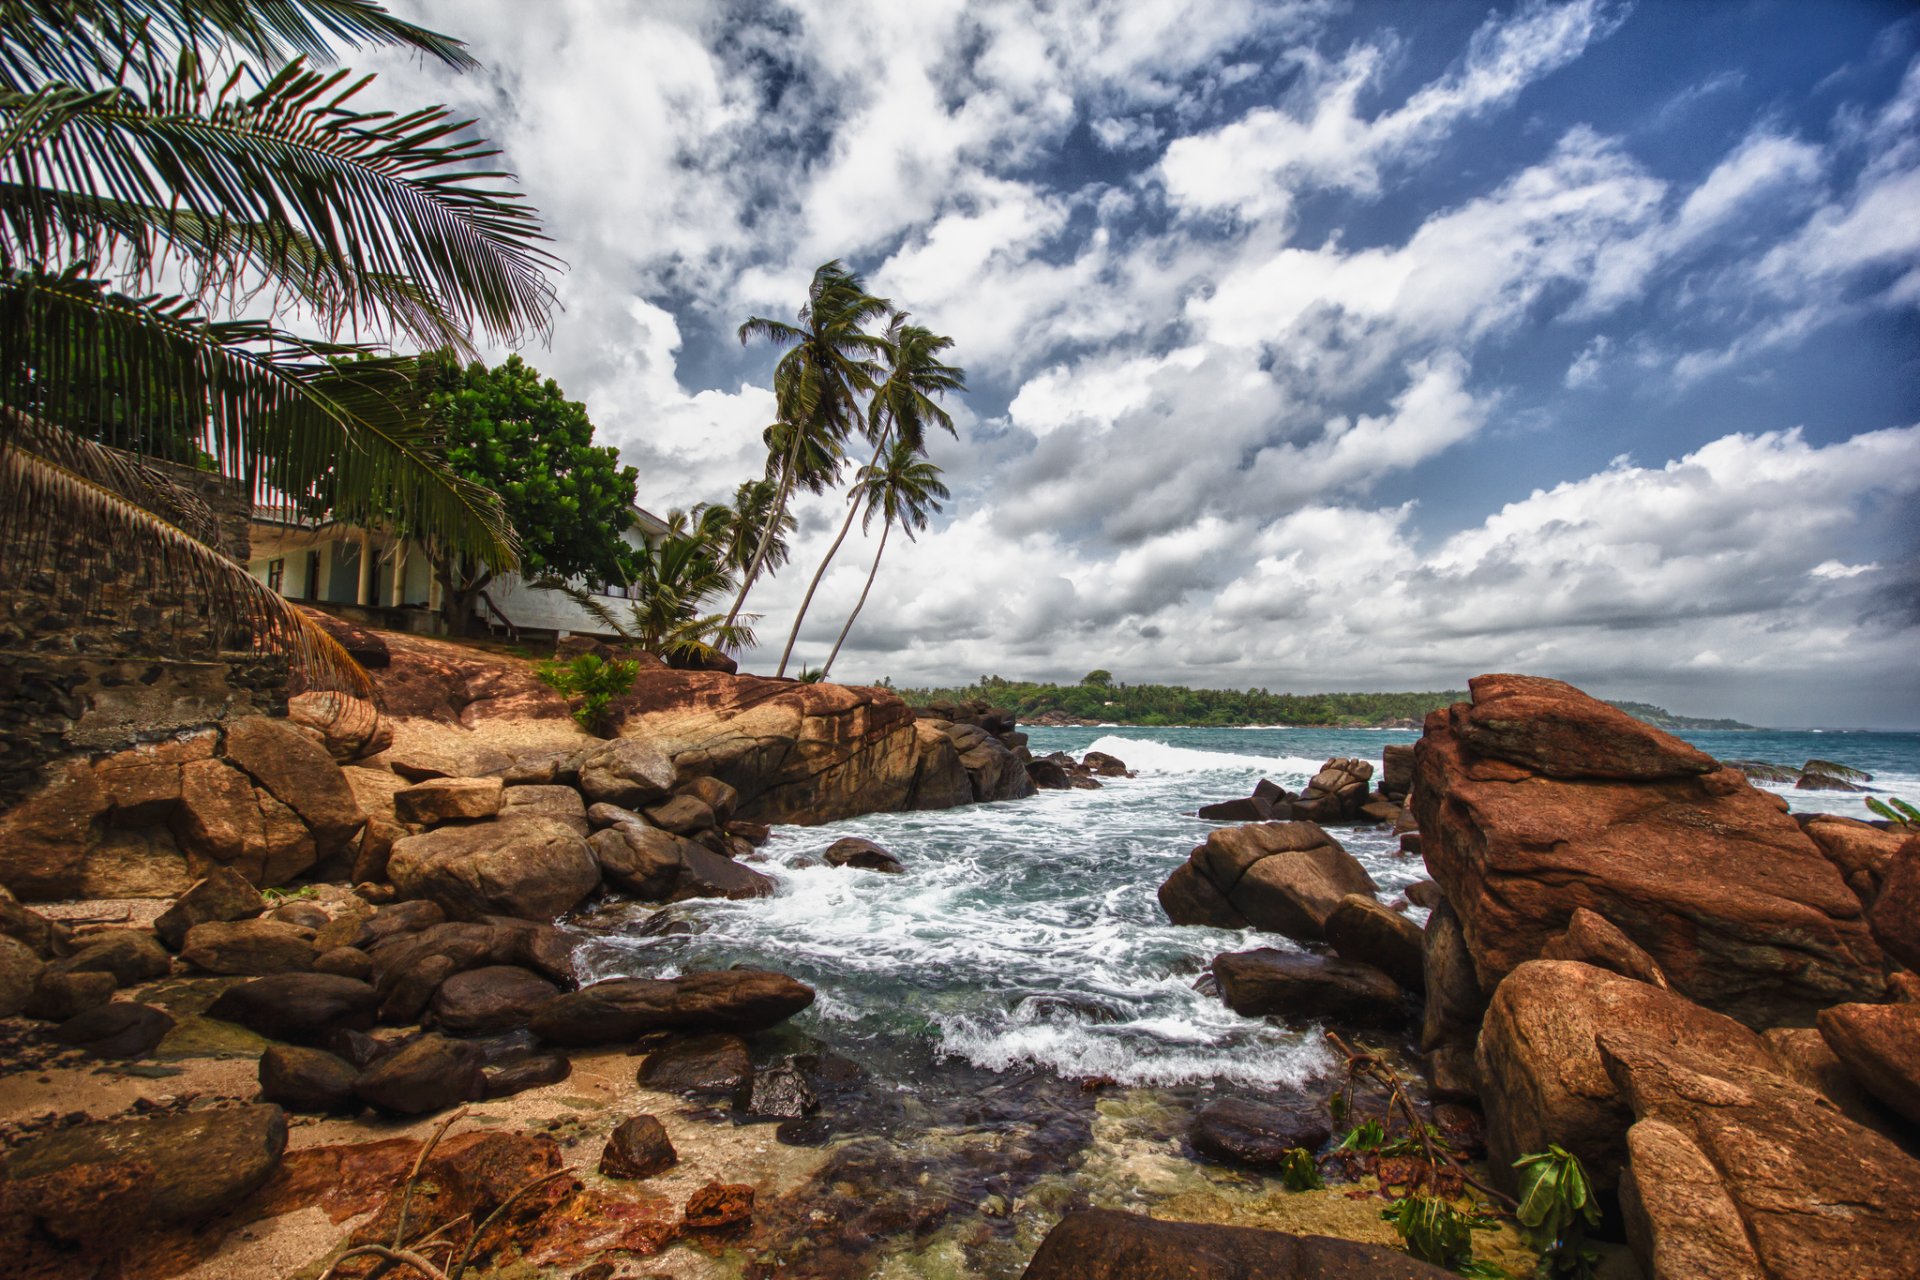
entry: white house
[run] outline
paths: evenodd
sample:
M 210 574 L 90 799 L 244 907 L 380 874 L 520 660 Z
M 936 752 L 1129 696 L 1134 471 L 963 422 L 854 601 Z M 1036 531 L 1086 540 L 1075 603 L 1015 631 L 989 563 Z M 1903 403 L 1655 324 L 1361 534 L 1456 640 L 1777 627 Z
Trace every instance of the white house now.
M 250 574 L 283 596 L 388 629 L 433 633 L 442 631 L 442 590 L 418 544 L 383 532 L 335 522 L 299 519 L 277 508 L 257 507 L 251 525 Z M 610 635 L 604 625 L 563 592 L 532 586 L 519 576 L 507 573 L 490 584 L 474 615 L 487 629 L 507 633 Z M 665 522 L 638 506 L 630 508 L 634 519 L 622 536 L 633 546 L 654 543 L 667 532 Z M 618 617 L 623 614 L 627 589 L 623 583 L 598 584 L 593 594 Z

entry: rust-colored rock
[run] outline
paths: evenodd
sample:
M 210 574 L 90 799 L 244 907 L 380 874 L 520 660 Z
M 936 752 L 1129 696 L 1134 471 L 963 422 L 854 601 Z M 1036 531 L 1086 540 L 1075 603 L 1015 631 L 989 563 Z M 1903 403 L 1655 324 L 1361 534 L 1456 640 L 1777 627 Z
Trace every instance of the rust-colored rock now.
M 747 1184 L 723 1184 L 714 1180 L 693 1193 L 685 1205 L 684 1220 L 691 1229 L 713 1229 L 745 1222 L 752 1218 L 755 1191 Z
M 1558 682 L 1484 676 L 1472 682 L 1475 701 L 1432 714 L 1417 749 L 1413 799 L 1428 867 L 1456 910 L 1482 986 L 1490 990 L 1515 966 L 1539 956 L 1580 907 L 1595 912 L 1650 955 L 1677 992 L 1756 1027 L 1809 1023 L 1817 1009 L 1839 1001 L 1879 999 L 1885 989 L 1881 950 L 1868 933 L 1859 899 L 1824 853 L 1775 802 L 1731 769 L 1713 769 L 1701 753 Z
M 599 1162 L 599 1171 L 603 1176 L 620 1179 L 644 1179 L 665 1171 L 678 1163 L 678 1156 L 663 1126 L 656 1117 L 644 1114 L 631 1117 L 617 1126 L 608 1139 Z
M 499 778 L 448 778 L 423 781 L 396 791 L 393 796 L 395 814 L 400 823 L 428 826 L 455 821 L 470 821 L 493 817 L 501 811 L 504 787 Z
M 1913 1123 L 1920 1124 L 1920 1005 L 1902 1003 L 1885 1005 L 1848 1004 L 1822 1010 L 1818 1017 L 1818 1030 L 1848 1072 L 1878 1100 Z
M 1872 910 L 1871 923 L 1874 935 L 1888 953 L 1912 969 L 1920 969 L 1920 835 L 1904 841 L 1891 857 L 1886 867 L 1882 888 Z
M 1542 958 L 1577 961 L 1606 969 L 1665 990 L 1671 986 L 1656 961 L 1603 917 L 1585 908 L 1577 908 L 1570 918 L 1566 932 L 1551 939 L 1542 950 Z
M 1160 902 L 1174 923 L 1262 929 L 1305 941 L 1325 941 L 1324 923 L 1346 894 L 1374 895 L 1377 887 L 1359 863 L 1316 823 L 1303 821 L 1246 824 L 1215 830 L 1190 853 L 1188 863 L 1161 887 Z
M 287 721 L 265 717 L 247 717 L 228 725 L 222 747 L 223 755 L 299 816 L 314 835 L 318 856 L 324 859 L 343 853 L 366 819 L 339 766 L 325 748 Z

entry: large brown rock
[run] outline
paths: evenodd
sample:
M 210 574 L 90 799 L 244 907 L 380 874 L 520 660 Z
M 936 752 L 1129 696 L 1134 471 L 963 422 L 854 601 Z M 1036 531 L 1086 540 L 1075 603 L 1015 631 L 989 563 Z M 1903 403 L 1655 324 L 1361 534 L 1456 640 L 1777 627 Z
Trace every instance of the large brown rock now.
M 1483 676 L 1471 682 L 1475 701 L 1432 714 L 1417 749 L 1413 799 L 1427 865 L 1457 912 L 1483 988 L 1491 989 L 1519 964 L 1539 956 L 1579 907 L 1593 911 L 1652 957 L 1677 992 L 1756 1027 L 1809 1023 L 1817 1009 L 1839 1001 L 1879 999 L 1885 989 L 1881 950 L 1868 932 L 1859 900 L 1826 856 L 1772 798 L 1693 749 L 1559 682 Z
M 1197 1151 L 1222 1162 L 1256 1168 L 1279 1168 L 1288 1157 L 1288 1151 L 1299 1149 L 1315 1154 L 1331 1135 L 1331 1116 L 1323 1098 L 1307 1096 L 1283 1104 L 1231 1098 L 1211 1102 L 1196 1115 L 1188 1136 Z
M 1856 1122 L 1891 1136 L 1888 1130 L 1901 1123 L 1862 1086 L 1858 1079 L 1839 1059 L 1817 1028 L 1774 1028 L 1763 1033 L 1763 1039 L 1785 1075 L 1819 1094 L 1843 1114 Z
M 119 987 L 127 987 L 166 976 L 171 971 L 171 958 L 151 934 L 132 930 L 124 930 L 91 939 L 72 956 L 54 963 L 52 968 L 63 973 L 102 972 L 111 974 Z
M 551 784 L 508 785 L 502 794 L 500 812 L 503 817 L 537 816 L 560 822 L 572 828 L 584 837 L 591 829 L 587 817 L 587 807 L 579 791 L 571 786 Z
M 1329 944 L 1341 958 L 1380 969 L 1406 990 L 1417 993 L 1425 989 L 1423 930 L 1401 913 L 1393 911 L 1370 895 L 1350 894 L 1343 897 L 1326 919 L 1324 929 Z
M 1480 987 L 1458 918 L 1444 897 L 1431 913 L 1423 934 L 1423 984 L 1425 995 L 1420 1047 L 1429 1053 L 1449 1044 L 1470 1046 L 1477 1036 L 1488 998 Z
M 1375 1025 L 1400 1021 L 1406 1016 L 1405 993 L 1388 975 L 1370 966 L 1339 959 L 1265 948 L 1216 956 L 1212 968 L 1226 1004 L 1242 1016 L 1278 1015 L 1298 1019 L 1327 1019 L 1343 1023 Z
M 154 931 L 164 944 L 176 950 L 181 947 L 189 930 L 198 925 L 211 922 L 228 922 L 253 918 L 265 913 L 267 903 L 253 884 L 232 868 L 219 867 L 195 883 L 155 920 Z
M 1325 1237 L 1211 1224 L 1164 1221 L 1134 1214 L 1099 1209 L 1070 1212 L 1048 1234 L 1022 1275 L 1022 1280 L 1440 1280 L 1450 1273 L 1416 1260 L 1398 1249 Z
M 533 1030 L 544 1039 L 562 1045 L 593 1045 L 626 1041 L 652 1030 L 759 1032 L 801 1011 L 814 1001 L 813 989 L 784 974 L 749 968 L 689 974 L 675 979 L 614 979 L 557 997 L 540 1010 L 532 1022 Z
M 1822 1010 L 1818 1016 L 1818 1030 L 1843 1065 L 1862 1086 L 1878 1100 L 1913 1123 L 1920 1124 L 1920 1005 L 1902 1003 L 1886 1005 L 1848 1004 Z
M 388 877 L 403 895 L 435 901 L 452 919 L 476 919 L 487 914 L 550 920 L 575 906 L 599 885 L 600 869 L 582 836 L 566 825 L 539 818 L 517 818 L 513 820 L 442 828 L 395 842 L 388 861 Z
M 278 801 L 296 813 L 313 834 L 318 858 L 325 859 L 343 853 L 366 819 L 339 766 L 324 747 L 286 721 L 265 717 L 246 717 L 228 725 L 221 750 L 227 759 L 250 775 Z
M 1598 1048 L 1613 1088 L 1636 1119 L 1626 1145 L 1632 1166 L 1620 1189 L 1629 1238 L 1652 1280 L 1753 1276 L 1773 1280 L 1818 1280 L 1841 1275 L 1869 1280 L 1904 1280 L 1920 1273 L 1920 1165 L 1883 1137 L 1830 1109 L 1816 1093 L 1760 1065 L 1716 1054 L 1709 1045 L 1657 1043 L 1623 1029 L 1602 1032 Z
M 395 814 L 402 824 L 429 826 L 455 821 L 470 821 L 493 817 L 501 811 L 504 787 L 499 778 L 429 779 L 395 791 L 393 798 Z
M 479 1046 L 427 1033 L 395 1053 L 381 1059 L 355 1080 L 354 1096 L 383 1111 L 404 1115 L 426 1114 L 485 1097 L 484 1055 Z
M 1901 835 L 1854 819 L 1822 814 L 1799 820 L 1803 829 L 1846 879 L 1864 872 L 1876 887 L 1883 881 L 1895 853 L 1904 841 Z
M 343 1059 L 323 1050 L 285 1045 L 272 1045 L 263 1054 L 257 1067 L 262 1100 L 302 1112 L 324 1112 L 351 1110 L 357 1107 L 353 1089 L 360 1072 Z
M 1325 921 L 1347 893 L 1372 895 L 1377 887 L 1359 863 L 1314 822 L 1294 821 L 1253 824 L 1217 829 L 1189 854 L 1188 874 L 1176 873 L 1162 888 L 1160 900 L 1174 922 L 1257 929 L 1281 933 L 1300 941 L 1325 941 Z
M 603 874 L 612 886 L 641 900 L 671 902 L 703 897 L 742 899 L 771 895 L 774 880 L 679 836 L 630 820 L 596 831 L 589 843 Z
M 65 924 L 51 919 L 22 904 L 4 884 L 0 884 L 0 935 L 22 942 L 43 959 L 55 959 L 72 953 L 71 931 Z
M 1542 950 L 1542 958 L 1577 961 L 1609 970 L 1663 989 L 1669 989 L 1670 985 L 1656 961 L 1603 917 L 1584 908 L 1578 908 L 1572 914 L 1566 931 L 1548 942 Z
M 125 1170 L 139 1189 L 144 1219 L 160 1224 L 198 1221 L 233 1205 L 264 1183 L 279 1165 L 287 1140 L 286 1118 L 278 1106 L 244 1106 L 233 1108 L 184 1112 L 117 1121 L 84 1124 L 57 1130 L 30 1141 L 7 1156 L 4 1164 L 14 1208 L 44 1221 L 56 1175 L 85 1166 L 104 1166 Z M 47 1222 L 56 1233 L 71 1239 L 99 1223 L 89 1223 L 81 1213 L 78 1221 Z
M 1920 969 L 1920 835 L 1904 840 L 1886 864 L 1883 886 L 1871 913 L 1871 925 L 1876 938 L 1889 954 L 1911 969 Z
M 1778 1069 L 1761 1038 L 1733 1019 L 1700 1007 L 1680 996 L 1593 966 L 1568 961 L 1540 960 L 1521 965 L 1499 985 L 1488 1008 L 1478 1042 L 1477 1069 L 1487 1121 L 1488 1164 L 1498 1181 L 1513 1186 L 1512 1161 L 1556 1143 L 1580 1157 L 1599 1188 L 1612 1189 L 1623 1160 L 1625 1134 L 1632 1117 L 1609 1079 L 1598 1049 L 1598 1036 L 1609 1031 L 1631 1034 L 1647 1044 L 1691 1047 L 1725 1061 L 1768 1072 Z
M 664 800 L 671 793 L 676 777 L 675 763 L 667 754 L 649 742 L 628 737 L 615 740 L 585 755 L 579 765 L 580 789 L 590 802 L 611 804 L 632 810 Z
M 309 973 L 272 975 L 228 988 L 208 1007 L 207 1017 L 233 1022 L 270 1038 L 303 1043 L 317 1043 L 337 1028 L 364 1029 L 371 1026 L 380 1000 L 372 985 L 343 976 Z
M 309 971 L 316 957 L 313 930 L 277 920 L 253 919 L 230 922 L 210 922 L 194 926 L 185 936 L 180 957 L 203 972 L 234 976 L 258 976 Z
M 741 1036 L 728 1033 L 711 1033 L 678 1038 L 647 1056 L 637 1074 L 637 1082 L 650 1089 L 696 1094 L 732 1094 L 753 1078 L 753 1070 L 749 1046 Z
M 465 971 L 447 979 L 434 994 L 429 1011 L 433 1025 L 455 1036 L 481 1036 L 524 1028 L 538 1009 L 560 992 L 551 981 L 516 965 L 491 965 Z
M 47 964 L 25 944 L 13 938 L 0 936 L 0 1018 L 9 1018 L 26 1010 L 31 1003 Z

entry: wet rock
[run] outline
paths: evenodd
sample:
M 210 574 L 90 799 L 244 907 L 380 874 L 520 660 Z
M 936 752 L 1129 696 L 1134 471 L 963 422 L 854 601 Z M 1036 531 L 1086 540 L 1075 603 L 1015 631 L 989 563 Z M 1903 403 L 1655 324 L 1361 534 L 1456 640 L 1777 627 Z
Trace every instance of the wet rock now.
M 1603 917 L 1585 908 L 1577 908 L 1570 917 L 1566 932 L 1549 941 L 1542 949 L 1542 958 L 1577 961 L 1606 969 L 1665 990 L 1670 986 L 1664 973 L 1648 953 L 1634 943 Z
M 397 791 L 393 796 L 396 816 L 400 823 L 427 826 L 456 821 L 470 821 L 492 817 L 501 812 L 504 787 L 499 778 L 446 778 L 421 782 Z
M 1314 1154 L 1331 1136 L 1329 1113 L 1323 1100 L 1308 1098 L 1288 1105 L 1243 1099 L 1223 1099 L 1208 1104 L 1194 1118 L 1189 1137 L 1197 1151 L 1222 1162 L 1256 1168 L 1277 1168 L 1284 1162 L 1287 1150 L 1299 1148 Z
M 434 994 L 429 1011 L 432 1025 L 457 1036 L 481 1036 L 525 1027 L 535 1011 L 559 993 L 553 982 L 517 966 L 496 965 L 468 970 L 446 979 Z
M 662 1091 L 696 1094 L 732 1094 L 754 1076 L 749 1048 L 744 1039 L 737 1035 L 717 1033 L 676 1038 L 650 1053 L 640 1067 L 636 1080 L 643 1086 Z
M 651 1030 L 720 1031 L 748 1034 L 773 1026 L 812 1004 L 814 990 L 786 975 L 762 970 L 731 969 L 722 971 L 695 973 L 672 979 L 613 979 L 554 998 L 533 1018 L 532 1029 L 547 1041 L 568 1046 L 628 1042 Z
M 232 922 L 208 922 L 189 929 L 182 946 L 181 958 L 206 973 L 236 976 L 260 976 L 311 970 L 316 955 L 313 943 L 314 930 L 275 920 L 252 919 Z
M 48 966 L 39 974 L 33 991 L 23 1011 L 29 1017 L 45 1021 L 62 1022 L 109 1002 L 118 985 L 111 974 L 98 972 L 65 973 Z
M 47 964 L 28 945 L 8 937 L 0 937 L 0 1018 L 11 1017 L 24 1011 L 31 1002 Z
M 1732 1061 L 1691 1043 L 1667 1044 L 1615 1030 L 1601 1032 L 1598 1049 L 1610 1080 L 1636 1121 L 1625 1142 L 1630 1167 L 1620 1186 L 1628 1238 L 1651 1276 L 1750 1276 L 1802 1280 L 1839 1275 L 1888 1280 L 1920 1274 L 1920 1236 L 1910 1228 L 1920 1217 L 1920 1166 L 1886 1139 L 1830 1109 L 1817 1094 L 1761 1066 Z
M 337 1027 L 363 1030 L 371 1026 L 379 998 L 372 985 L 344 977 L 313 973 L 296 973 L 270 976 L 229 988 L 207 1010 L 208 1017 L 236 1023 L 269 1038 L 300 1043 L 315 1043 Z
M 567 825 L 585 838 L 591 831 L 584 800 L 574 787 L 560 785 L 509 785 L 503 793 L 500 814 L 504 817 L 541 817 Z
M 1444 893 L 1435 881 L 1423 880 L 1410 885 L 1405 892 L 1409 903 L 1415 906 L 1430 909 L 1437 907 L 1444 898 Z
M 716 827 L 715 815 L 709 807 L 695 796 L 685 794 L 674 796 L 662 803 L 644 809 L 644 816 L 652 825 L 675 834 L 690 837 Z
M 666 900 L 671 902 L 697 898 L 723 898 L 737 900 L 771 896 L 776 886 L 771 878 L 699 846 L 689 845 L 682 848 L 682 868 Z
M 273 1044 L 261 1055 L 258 1072 L 262 1099 L 294 1111 L 323 1113 L 359 1109 L 353 1090 L 360 1070 L 341 1058 L 319 1049 Z
M 771 838 L 772 828 L 768 824 L 735 819 L 725 824 L 725 829 L 728 835 L 743 840 L 756 847 L 762 846 Z
M 620 1179 L 644 1179 L 665 1171 L 678 1163 L 678 1156 L 663 1126 L 656 1117 L 644 1114 L 630 1117 L 615 1128 L 608 1138 L 600 1159 L 599 1170 L 603 1176 Z
M 736 1094 L 735 1108 L 752 1116 L 785 1120 L 801 1119 L 819 1109 L 820 1103 L 792 1057 L 756 1073 Z
M 1126 776 L 1128 772 L 1127 766 L 1118 758 L 1106 753 L 1095 751 L 1086 753 L 1082 760 L 1082 764 L 1100 776 Z
M 690 1229 L 715 1229 L 749 1221 L 753 1213 L 754 1189 L 747 1184 L 722 1184 L 714 1180 L 693 1193 L 684 1209 L 684 1221 Z
M 484 1053 L 475 1045 L 428 1033 L 370 1067 L 354 1084 L 355 1096 L 380 1110 L 403 1115 L 429 1114 L 485 1096 Z
M 189 930 L 196 925 L 211 922 L 228 922 L 254 918 L 266 912 L 267 903 L 254 885 L 231 867 L 218 867 L 195 883 L 155 920 L 153 931 L 166 946 L 176 951 L 180 949 Z
M 1293 817 L 1320 822 L 1350 822 L 1360 817 L 1368 801 L 1368 787 L 1373 771 L 1371 763 L 1352 758 L 1336 758 L 1328 760 L 1309 782 L 1301 794 L 1290 802 Z
M 1256 796 L 1204 805 L 1197 810 L 1196 816 L 1202 820 L 1231 823 L 1252 823 L 1272 821 L 1276 816 L 1273 804 L 1264 798 Z
M 1351 894 L 1342 898 L 1323 925 L 1327 940 L 1340 958 L 1377 967 L 1408 991 L 1418 993 L 1424 990 L 1424 936 L 1421 928 L 1401 914 L 1386 907 L 1369 895 Z
M 738 791 L 716 777 L 702 776 L 693 779 L 681 788 L 682 793 L 698 800 L 711 810 L 715 825 L 725 829 L 732 820 L 738 804 Z
M 17 1210 L 46 1221 L 50 1206 L 41 1198 L 56 1175 L 85 1166 L 105 1166 L 127 1171 L 138 1190 L 146 1222 L 179 1223 L 198 1221 L 229 1207 L 262 1185 L 279 1165 L 287 1140 L 285 1116 L 277 1106 L 244 1106 L 226 1109 L 184 1112 L 68 1127 L 34 1139 L 5 1157 L 10 1196 Z M 98 1221 L 68 1205 L 69 1212 L 47 1225 L 70 1239 L 99 1226 Z
M 442 828 L 395 842 L 388 866 L 388 875 L 401 894 L 435 901 L 452 919 L 470 919 L 490 915 L 549 920 L 574 907 L 600 884 L 600 869 L 584 839 L 567 825 L 539 818 L 516 819 Z
M 152 1051 L 175 1025 L 174 1019 L 163 1010 L 149 1005 L 114 1001 L 86 1011 L 62 1023 L 50 1033 L 53 1039 L 100 1058 L 121 1059 L 141 1057 Z
M 1391 1024 L 1406 1018 L 1405 993 L 1389 976 L 1371 966 L 1325 957 L 1264 948 L 1246 952 L 1222 954 L 1214 958 L 1213 967 L 1225 1003 L 1242 1016 L 1278 1015 L 1371 1025 Z
M 341 946 L 322 952 L 315 958 L 312 968 L 314 972 L 346 977 L 369 983 L 374 975 L 374 967 L 370 956 L 355 947 Z
M 1914 1124 L 1920 1124 L 1920 1005 L 1903 1003 L 1886 1005 L 1844 1004 L 1820 1011 L 1817 1028 L 1838 1059 L 1859 1083 L 1882 1103 Z
M 53 965 L 56 970 L 67 973 L 98 972 L 111 973 L 119 987 L 127 987 L 166 976 L 171 970 L 172 959 L 152 935 L 144 932 L 122 931 L 89 941 L 72 956 Z
M 1628 1110 L 1610 1082 L 1596 1044 L 1601 1032 L 1629 1033 L 1656 1044 L 1689 1046 L 1727 1062 L 1767 1071 L 1778 1069 L 1762 1040 L 1740 1023 L 1671 993 L 1593 966 L 1567 961 L 1531 961 L 1512 971 L 1493 995 L 1479 1037 L 1477 1069 L 1488 1126 L 1489 1164 L 1498 1182 L 1513 1187 L 1512 1160 L 1557 1142 L 1582 1160 L 1599 1190 L 1611 1190 L 1623 1161 Z
M 1161 1221 L 1147 1216 L 1107 1210 L 1081 1210 L 1067 1214 L 1048 1234 L 1022 1275 L 1022 1280 L 1426 1280 L 1440 1280 L 1451 1273 L 1417 1261 L 1398 1249 L 1317 1236 L 1199 1223 Z
M 582 758 L 579 768 L 580 789 L 591 802 L 603 802 L 634 810 L 664 799 L 671 793 L 676 774 L 674 763 L 666 754 L 647 744 L 631 738 L 620 738 L 592 751 Z
M 510 1096 L 529 1089 L 557 1083 L 568 1078 L 571 1072 L 571 1061 L 562 1054 L 549 1053 L 533 1055 L 521 1060 L 496 1066 L 490 1065 L 484 1069 L 484 1097 L 490 1100 Z
M 620 822 L 595 832 L 589 840 L 589 845 L 607 882 L 620 891 L 646 901 L 664 901 L 673 890 L 684 864 L 683 851 L 692 845 L 679 837 L 636 822 Z
M 845 837 L 836 841 L 825 850 L 822 856 L 827 864 L 833 866 L 852 867 L 891 874 L 904 873 L 904 866 L 897 856 L 875 843 L 858 837 Z
M 1177 875 L 1161 888 L 1161 903 L 1175 923 L 1213 924 L 1217 927 L 1251 927 L 1284 934 L 1301 941 L 1324 941 L 1324 921 L 1347 893 L 1373 895 L 1377 887 L 1359 863 L 1314 822 L 1275 822 L 1216 829 L 1189 856 L 1187 876 Z

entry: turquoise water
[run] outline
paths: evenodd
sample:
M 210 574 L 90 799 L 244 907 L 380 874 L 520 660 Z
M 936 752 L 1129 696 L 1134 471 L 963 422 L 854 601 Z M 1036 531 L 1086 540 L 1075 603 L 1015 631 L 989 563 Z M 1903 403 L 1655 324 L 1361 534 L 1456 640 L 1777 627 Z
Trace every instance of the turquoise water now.
M 1107 750 L 1139 772 L 1096 791 L 1046 792 L 1029 800 L 932 813 L 879 815 L 817 828 L 781 828 L 765 850 L 778 895 L 750 902 L 692 902 L 602 925 L 586 959 L 595 975 L 654 974 L 749 963 L 787 971 L 816 987 L 819 1000 L 795 1022 L 794 1033 L 903 1075 L 945 1065 L 974 1073 L 1037 1072 L 1065 1080 L 1104 1076 L 1132 1085 L 1218 1084 L 1282 1089 L 1323 1072 L 1332 1064 L 1316 1026 L 1239 1018 L 1193 985 L 1215 954 L 1290 943 L 1270 935 L 1169 925 L 1154 892 L 1212 827 L 1190 816 L 1200 804 L 1246 795 L 1263 775 L 1296 791 L 1330 755 L 1378 760 L 1383 744 L 1416 740 L 1415 732 L 1282 729 L 1043 728 L 1030 731 L 1034 752 Z M 1920 733 L 1700 733 L 1692 739 L 1715 755 L 1797 765 L 1811 757 L 1837 760 L 1875 773 L 1877 786 L 1920 804 Z M 1391 898 L 1426 872 L 1382 827 L 1335 831 Z M 843 835 L 865 835 L 897 853 L 909 870 L 902 876 L 798 865 Z M 1800 791 L 1774 785 L 1798 809 L 1866 815 L 1859 795 Z

